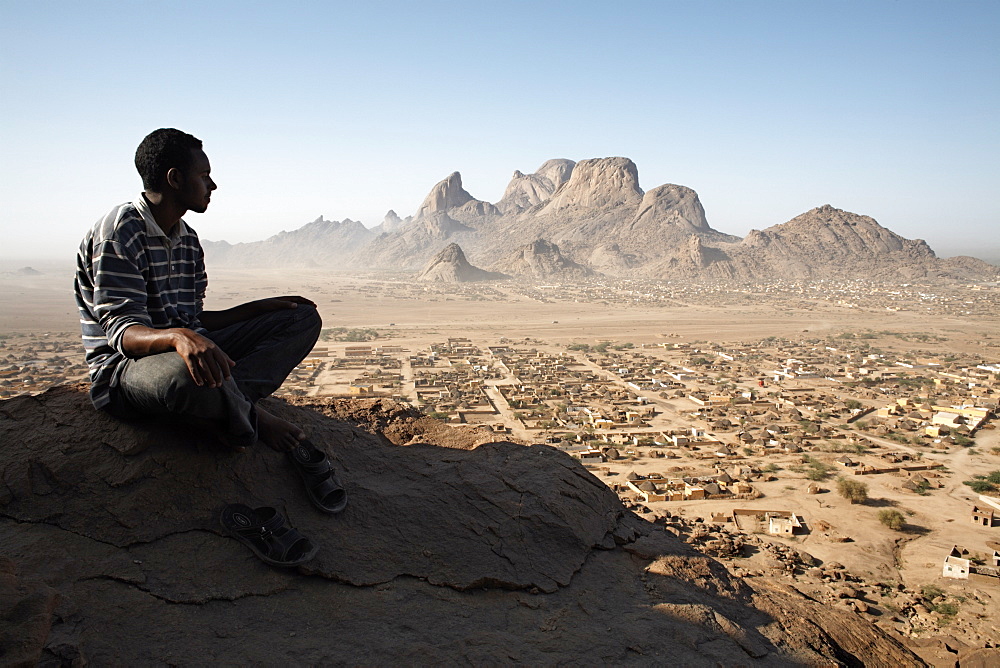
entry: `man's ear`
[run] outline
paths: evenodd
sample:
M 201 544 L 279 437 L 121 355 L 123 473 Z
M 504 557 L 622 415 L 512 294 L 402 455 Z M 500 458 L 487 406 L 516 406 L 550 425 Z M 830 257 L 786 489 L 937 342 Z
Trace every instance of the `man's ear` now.
M 178 168 L 174 167 L 175 168 L 169 168 L 166 174 L 166 185 L 175 189 L 180 189 L 183 182 L 183 174 Z

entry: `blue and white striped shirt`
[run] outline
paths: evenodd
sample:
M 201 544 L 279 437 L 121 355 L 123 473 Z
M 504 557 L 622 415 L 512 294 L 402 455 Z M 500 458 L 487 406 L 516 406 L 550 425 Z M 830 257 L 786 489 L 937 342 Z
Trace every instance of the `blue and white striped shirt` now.
M 110 386 L 116 385 L 122 364 L 127 357 L 122 349 L 122 334 L 131 325 L 142 325 L 159 329 L 185 327 L 204 334 L 205 330 L 199 320 L 207 287 L 203 250 L 196 233 L 181 220 L 170 236 L 165 235 L 156 222 L 143 194 L 136 201 L 118 206 L 97 222 L 84 238 L 78 251 L 76 277 L 74 286 L 91 383 L 91 399 L 96 408 L 102 408 L 109 403 Z

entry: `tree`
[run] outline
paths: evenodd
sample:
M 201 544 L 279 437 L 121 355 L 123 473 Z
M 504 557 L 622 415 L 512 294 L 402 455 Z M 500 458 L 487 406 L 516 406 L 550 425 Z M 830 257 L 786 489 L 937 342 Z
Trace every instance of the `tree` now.
M 905 519 L 902 513 L 894 509 L 884 509 L 879 511 L 878 516 L 879 521 L 885 526 L 894 531 L 900 531 L 905 525 Z
M 867 484 L 859 481 L 852 480 L 848 478 L 840 477 L 837 481 L 837 486 L 839 494 L 854 504 L 864 503 L 868 498 L 868 488 Z

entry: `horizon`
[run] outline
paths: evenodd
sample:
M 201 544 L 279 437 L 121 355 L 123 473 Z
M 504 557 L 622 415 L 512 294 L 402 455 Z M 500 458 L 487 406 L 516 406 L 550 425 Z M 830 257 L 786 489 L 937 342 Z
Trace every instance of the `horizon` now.
M 718 5 L 635 2 L 624 7 L 558 2 L 538 6 L 518 1 L 499 7 L 378 3 L 364 7 L 306 2 L 284 7 L 181 3 L 169 12 L 108 1 L 63 5 L 54 13 L 46 3 L 7 3 L 0 7 L 3 63 L 5 157 L 0 159 L 7 241 L 4 262 L 72 257 L 85 230 L 112 207 L 135 197 L 141 188 L 131 160 L 139 140 L 155 127 L 176 126 L 203 139 L 220 187 L 207 214 L 186 217 L 204 239 L 247 243 L 299 228 L 321 215 L 328 220 L 354 219 L 374 228 L 390 208 L 403 218 L 414 213 L 433 185 L 456 170 L 473 197 L 496 203 L 515 169 L 529 174 L 547 159 L 625 156 L 636 162 L 644 191 L 668 182 L 696 190 L 713 229 L 739 236 L 782 223 L 823 204 L 868 216 L 902 237 L 925 240 L 940 258 L 964 254 L 999 264 L 998 214 L 991 205 L 1000 164 L 1000 134 L 994 114 L 1000 100 L 1000 4 L 967 2 L 942 12 L 939 3 L 842 3 L 832 6 L 772 2 Z M 142 25 L 143 57 L 121 57 L 121 43 L 105 36 L 129 33 Z M 164 76 L 149 77 L 151 63 Z

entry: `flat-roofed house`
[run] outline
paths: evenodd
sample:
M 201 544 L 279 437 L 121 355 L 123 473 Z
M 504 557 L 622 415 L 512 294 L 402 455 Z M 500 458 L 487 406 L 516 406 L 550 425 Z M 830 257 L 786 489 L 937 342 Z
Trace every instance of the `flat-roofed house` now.
M 958 549 L 956 545 L 944 560 L 942 576 L 954 579 L 968 579 L 970 570 L 970 560 L 962 557 L 962 553 Z
M 982 526 L 991 527 L 993 523 L 994 514 L 994 510 L 988 507 L 983 508 L 973 504 L 971 518 L 972 522 Z

